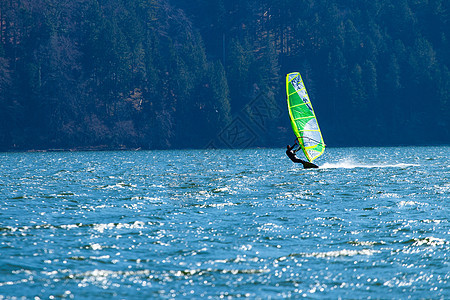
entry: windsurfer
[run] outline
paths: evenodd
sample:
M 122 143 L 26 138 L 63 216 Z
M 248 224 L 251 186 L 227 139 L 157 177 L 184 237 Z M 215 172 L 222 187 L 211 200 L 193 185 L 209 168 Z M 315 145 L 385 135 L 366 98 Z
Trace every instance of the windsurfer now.
M 318 168 L 318 166 L 312 163 L 299 159 L 296 155 L 296 152 L 301 148 L 299 148 L 296 150 L 294 150 L 295 146 L 299 145 L 296 142 L 292 147 L 289 145 L 287 145 L 286 155 L 295 163 L 302 163 L 304 168 L 306 169 L 309 168 Z

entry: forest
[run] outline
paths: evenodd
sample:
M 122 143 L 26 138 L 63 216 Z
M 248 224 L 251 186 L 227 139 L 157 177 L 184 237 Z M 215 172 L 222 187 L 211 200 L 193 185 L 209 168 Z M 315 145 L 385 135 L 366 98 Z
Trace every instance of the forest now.
M 49 150 L 168 149 L 209 148 L 283 147 L 294 140 L 286 108 L 285 77 L 287 73 L 297 71 L 302 74 L 327 146 L 378 146 L 450 144 L 450 1 L 443 0 L 0 0 L 0 151 Z

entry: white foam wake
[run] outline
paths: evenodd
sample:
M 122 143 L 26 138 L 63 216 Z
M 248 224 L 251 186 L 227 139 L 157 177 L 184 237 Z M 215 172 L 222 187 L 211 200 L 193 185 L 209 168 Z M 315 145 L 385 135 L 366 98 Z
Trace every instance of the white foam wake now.
M 398 163 L 396 164 L 368 164 L 356 162 L 350 159 L 345 159 L 339 161 L 335 163 L 325 163 L 319 167 L 322 169 L 337 169 L 341 168 L 345 169 L 362 168 L 401 168 L 416 167 L 421 165 L 415 164 Z

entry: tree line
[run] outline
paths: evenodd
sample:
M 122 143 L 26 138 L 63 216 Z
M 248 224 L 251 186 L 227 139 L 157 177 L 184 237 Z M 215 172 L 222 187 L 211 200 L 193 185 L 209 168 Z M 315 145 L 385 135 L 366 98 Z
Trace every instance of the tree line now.
M 159 149 L 176 148 L 202 148 L 214 141 L 231 125 L 250 126 L 248 119 L 238 118 L 242 112 L 251 113 L 252 106 L 263 98 L 266 112 L 265 119 L 249 146 L 282 146 L 293 139 L 286 110 L 285 73 L 301 71 L 327 144 L 336 146 L 361 145 L 435 144 L 450 143 L 449 1 L 438 0 L 190 0 L 5 0 L 0 2 L 0 150 L 51 149 L 106 149 L 129 148 Z

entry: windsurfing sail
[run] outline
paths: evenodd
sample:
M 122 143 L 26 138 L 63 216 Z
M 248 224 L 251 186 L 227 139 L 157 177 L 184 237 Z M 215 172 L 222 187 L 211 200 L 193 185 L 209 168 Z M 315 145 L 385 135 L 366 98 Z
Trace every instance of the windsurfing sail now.
M 286 85 L 288 108 L 291 124 L 299 144 L 303 151 L 307 159 L 311 162 L 325 152 L 325 145 L 312 105 L 308 95 L 303 81 L 299 72 L 295 72 L 293 73 L 289 73 L 286 78 Z

